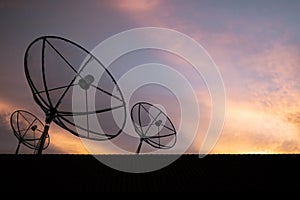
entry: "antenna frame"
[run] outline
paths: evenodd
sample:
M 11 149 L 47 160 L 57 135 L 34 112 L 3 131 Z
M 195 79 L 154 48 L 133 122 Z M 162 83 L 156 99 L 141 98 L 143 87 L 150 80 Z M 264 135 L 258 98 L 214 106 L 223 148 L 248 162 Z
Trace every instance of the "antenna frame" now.
M 137 149 L 136 154 L 139 154 L 142 146 L 142 143 L 145 142 L 151 146 L 155 148 L 162 149 L 169 149 L 175 146 L 175 145 L 177 141 L 177 132 L 172 122 L 168 116 L 159 108 L 150 103 L 143 101 L 142 102 L 138 102 L 132 106 L 131 111 L 131 120 L 133 125 L 136 132 L 140 137 L 140 141 Z M 160 144 L 158 144 L 150 139 L 152 138 L 156 138 L 165 137 L 163 136 L 159 136 L 159 132 L 160 132 L 158 129 L 158 136 L 151 136 L 147 137 L 144 133 L 139 130 L 142 126 L 141 125 L 141 117 L 140 113 L 141 105 L 148 113 L 148 110 L 142 104 L 147 105 L 156 109 L 160 112 L 159 113 L 156 117 L 157 117 L 161 114 L 163 115 L 170 124 L 172 126 L 171 128 L 173 132 L 174 133 L 167 136 L 171 136 L 174 135 L 174 140 L 173 144 L 169 146 Z M 133 115 L 134 109 L 138 106 L 140 106 L 136 109 L 140 109 L 138 111 L 138 118 L 140 127 L 139 128 L 135 122 L 135 118 L 134 120 Z M 153 125 L 156 125 L 156 119 L 153 119 L 150 125 L 146 125 L 149 127 Z
M 36 120 L 44 129 L 44 125 L 45 126 L 40 119 L 33 114 L 25 110 L 20 110 L 20 109 L 13 112 L 10 117 L 10 124 L 14 134 L 18 140 L 19 141 L 15 154 L 18 154 L 20 147 L 21 143 L 22 144 L 30 149 L 33 149 L 36 153 L 39 148 L 39 143 L 37 143 L 37 146 L 31 145 L 33 144 L 28 143 L 29 140 L 27 138 L 27 140 L 21 137 L 24 137 L 31 128 L 32 130 L 31 123 L 30 125 L 25 132 L 24 134 L 23 132 L 23 136 L 20 135 L 22 135 L 19 128 L 19 116 L 20 114 L 23 116 L 24 120 L 26 120 L 24 115 L 20 113 L 23 113 L 24 113 L 33 117 L 34 119 L 32 123 L 31 121 L 32 125 Z M 46 135 L 45 142 L 46 140 L 48 141 L 46 147 L 44 144 L 43 149 L 44 150 L 49 147 L 50 141 L 50 136 L 48 135 Z M 17 127 L 14 127 L 14 116 L 17 115 L 16 117 L 16 121 Z M 39 139 L 35 139 L 33 140 L 41 141 L 41 138 L 37 138 Z M 15 129 L 17 128 L 18 130 Z
M 121 90 L 116 81 L 108 69 L 104 66 L 100 60 L 87 50 L 78 44 L 72 41 L 62 37 L 58 36 L 41 36 L 32 41 L 26 49 L 24 59 L 24 63 L 25 75 L 31 90 L 34 100 L 45 113 L 45 123 L 46 123 L 39 150 L 38 149 L 38 154 L 41 154 L 43 150 L 43 146 L 51 123 L 54 122 L 62 128 L 66 130 L 72 134 L 78 137 L 85 138 L 98 141 L 103 141 L 112 139 L 118 136 L 123 130 L 125 126 L 126 122 L 126 104 Z M 51 45 L 51 43 L 46 39 L 60 40 L 77 48 L 84 53 L 88 55 L 93 59 L 102 67 L 104 71 L 109 77 L 113 83 L 117 90 L 120 97 L 120 102 L 122 102 L 122 105 L 115 108 L 107 108 L 105 111 L 101 110 L 82 112 L 78 114 L 86 115 L 105 112 L 115 109 L 123 108 L 124 112 L 124 119 L 121 127 L 117 132 L 113 134 L 97 133 L 93 131 L 94 135 L 103 136 L 103 138 L 91 138 L 88 136 L 82 135 L 71 129 L 66 124 L 73 126 L 89 133 L 91 131 L 87 128 L 83 128 L 78 126 L 74 123 L 69 120 L 65 117 L 61 115 L 62 113 L 67 116 L 77 116 L 73 112 L 59 111 L 58 109 L 60 104 L 64 97 L 64 93 L 55 107 L 54 105 L 53 107 L 50 97 L 45 78 L 46 74 L 44 69 L 45 65 L 44 61 L 46 42 Z M 41 65 L 42 69 L 43 83 L 47 98 L 48 99 L 44 99 L 40 94 L 31 77 L 29 70 L 28 58 L 30 49 L 38 42 L 42 41 L 42 61 Z M 75 69 L 77 75 L 74 76 L 73 83 L 80 74 L 80 73 L 83 69 L 79 69 L 82 70 L 78 73 Z M 65 58 L 57 50 L 56 52 L 62 57 L 67 64 L 69 64 Z M 65 93 L 74 85 L 69 84 L 67 89 Z M 96 88 L 101 91 L 98 87 Z M 112 96 L 112 94 L 109 95 Z

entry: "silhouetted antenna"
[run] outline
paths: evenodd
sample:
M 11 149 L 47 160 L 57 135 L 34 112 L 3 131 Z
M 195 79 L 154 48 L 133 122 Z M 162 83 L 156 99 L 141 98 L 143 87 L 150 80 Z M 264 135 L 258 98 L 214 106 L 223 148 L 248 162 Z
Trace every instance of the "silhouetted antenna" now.
M 44 124 L 35 116 L 29 112 L 24 110 L 17 110 L 11 114 L 10 121 L 11 127 L 14 133 L 18 140 L 18 145 L 15 154 L 18 154 L 20 147 L 21 144 L 23 144 L 29 148 L 34 150 L 36 154 L 40 144 L 41 138 L 44 128 Z M 46 135 L 46 139 L 45 144 L 42 149 L 46 149 L 49 145 L 50 141 L 50 139 L 49 135 Z
M 46 117 L 45 121 L 46 123 L 38 153 L 41 154 L 43 149 L 45 139 L 47 135 L 52 120 L 61 127 L 73 134 L 80 137 L 101 141 L 111 139 L 115 137 L 121 133 L 125 125 L 126 115 L 125 101 L 119 87 L 111 74 L 108 70 L 95 56 L 79 45 L 67 39 L 55 36 L 43 36 L 33 41 L 27 48 L 24 59 L 25 73 L 35 101 L 45 113 Z M 101 73 L 99 80 L 95 80 L 95 73 Z M 73 94 L 77 96 L 77 101 L 72 101 Z M 117 114 L 118 120 L 114 120 Z M 94 99 L 88 98 L 93 95 Z M 76 94 L 73 93 L 75 88 Z
M 139 154 L 141 149 L 142 143 L 145 142 L 155 148 L 163 149 L 167 149 L 171 148 L 175 145 L 176 141 L 176 131 L 171 121 L 167 115 L 163 111 L 151 104 L 146 102 L 139 102 L 134 105 L 131 110 L 131 117 L 135 130 L 140 137 L 140 142 L 136 153 Z

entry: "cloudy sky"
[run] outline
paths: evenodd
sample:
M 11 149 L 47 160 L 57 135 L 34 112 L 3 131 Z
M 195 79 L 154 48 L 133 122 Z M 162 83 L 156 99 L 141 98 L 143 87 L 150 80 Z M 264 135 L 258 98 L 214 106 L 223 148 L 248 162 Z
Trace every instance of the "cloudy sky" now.
M 189 0 L 185 1 L 175 0 L 148 0 L 58 1 L 12 1 L 0 0 L 0 24 L 1 28 L 0 51 L 0 153 L 14 153 L 17 144 L 17 140 L 10 129 L 9 120 L 10 114 L 17 109 L 26 109 L 43 119 L 44 114 L 34 101 L 25 77 L 23 60 L 26 48 L 35 38 L 45 35 L 56 35 L 70 39 L 91 50 L 102 41 L 115 34 L 129 29 L 141 27 L 160 27 L 177 30 L 193 38 L 204 47 L 219 68 L 226 91 L 226 118 L 222 133 L 211 153 L 300 153 L 300 147 L 300 81 L 298 77 L 300 73 L 300 39 L 299 14 L 300 2 L 296 0 L 267 0 L 259 1 L 217 0 L 207 1 Z M 50 129 L 51 143 L 45 153 L 89 153 L 82 144 L 81 140 L 63 130 L 54 124 Z M 202 92 L 203 88 L 199 85 L 199 103 L 202 111 L 201 116 L 210 116 L 209 105 L 206 92 Z M 131 63 L 140 64 L 149 60 L 145 52 L 140 55 L 127 55 L 127 66 Z M 197 153 L 203 138 L 199 137 L 195 141 L 187 153 Z M 203 118 L 204 123 L 200 125 L 199 134 L 207 129 L 207 119 Z M 97 145 L 98 152 L 111 153 L 104 145 Z M 29 149 L 23 148 L 22 153 L 32 153 Z M 117 67 L 112 68 L 118 77 Z M 165 60 L 171 60 L 167 54 Z M 154 51 L 148 54 L 155 55 Z

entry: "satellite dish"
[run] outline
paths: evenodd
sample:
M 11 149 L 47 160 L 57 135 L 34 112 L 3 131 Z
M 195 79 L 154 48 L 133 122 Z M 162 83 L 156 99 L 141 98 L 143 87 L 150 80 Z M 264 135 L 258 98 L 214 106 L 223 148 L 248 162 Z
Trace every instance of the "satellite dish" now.
M 131 110 L 131 117 L 135 130 L 140 137 L 140 142 L 136 153 L 139 154 L 141 149 L 142 143 L 145 142 L 155 148 L 162 149 L 167 149 L 171 148 L 175 145 L 176 141 L 176 131 L 171 121 L 167 115 L 161 110 L 157 107 L 149 103 L 145 102 L 139 102 L 134 105 Z
M 15 154 L 18 154 L 20 147 L 21 144 L 23 144 L 29 148 L 35 150 L 36 154 L 41 141 L 41 137 L 44 129 L 44 124 L 35 116 L 29 112 L 24 110 L 17 110 L 11 114 L 10 121 L 11 127 L 15 136 L 16 136 L 19 142 L 16 150 Z M 43 150 L 47 148 L 48 147 L 50 143 L 50 139 L 49 135 L 46 135 L 45 144 L 43 147 Z
M 25 73 L 35 101 L 45 113 L 46 117 L 46 125 L 41 140 L 41 145 L 38 153 L 41 154 L 50 124 L 53 121 L 58 125 L 76 136 L 100 141 L 112 139 L 120 134 L 125 126 L 126 118 L 126 111 L 124 98 L 119 87 L 111 74 L 105 66 L 93 55 L 88 51 L 79 45 L 71 41 L 61 37 L 53 36 L 44 36 L 34 40 L 27 48 L 24 59 Z M 95 75 L 89 72 L 93 70 L 96 72 L 101 72 L 101 76 L 99 80 L 95 80 Z M 73 90 L 77 91 L 76 95 L 80 101 L 75 102 L 76 106 L 72 100 Z M 95 120 L 103 126 L 99 129 Z M 113 116 L 118 115 L 118 122 Z M 93 95 L 95 99 L 88 98 Z M 111 102 L 115 102 L 113 106 Z

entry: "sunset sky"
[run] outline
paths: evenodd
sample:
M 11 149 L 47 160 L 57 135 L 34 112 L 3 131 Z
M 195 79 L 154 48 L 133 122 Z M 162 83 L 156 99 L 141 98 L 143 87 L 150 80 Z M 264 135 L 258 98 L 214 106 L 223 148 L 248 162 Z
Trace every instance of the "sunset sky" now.
M 226 92 L 226 118 L 222 133 L 217 143 L 211 153 L 300 153 L 300 95 L 300 25 L 300 0 L 249 0 L 245 1 L 233 0 L 209 0 L 205 1 L 193 0 L 123 0 L 81 1 L 77 0 L 47 1 L 16 1 L 0 0 L 0 24 L 1 28 L 0 51 L 0 153 L 14 153 L 17 144 L 17 140 L 11 130 L 9 123 L 10 114 L 17 109 L 24 109 L 36 114 L 40 119 L 44 119 L 44 114 L 34 101 L 29 87 L 25 77 L 23 61 L 26 48 L 37 37 L 45 35 L 55 35 L 67 38 L 78 43 L 90 51 L 102 41 L 115 34 L 129 29 L 141 27 L 162 27 L 176 30 L 190 36 L 203 46 L 218 66 L 223 79 Z M 45 153 L 89 153 L 84 147 L 79 139 L 53 124 L 50 130 L 51 143 Z M 210 115 L 207 93 L 199 86 L 199 103 L 205 123 L 200 125 L 200 132 L 207 129 L 205 117 Z M 145 53 L 140 56 L 128 55 L 127 65 L 134 63 L 142 63 L 149 60 Z M 203 138 L 199 137 L 195 141 L 187 153 L 197 153 Z M 104 145 L 97 145 L 99 153 L 112 153 Z M 24 147 L 22 153 L 33 153 Z M 171 60 L 167 54 L 165 60 Z M 137 61 L 129 61 L 137 58 L 141 59 Z M 114 70 L 117 76 L 119 70 Z

